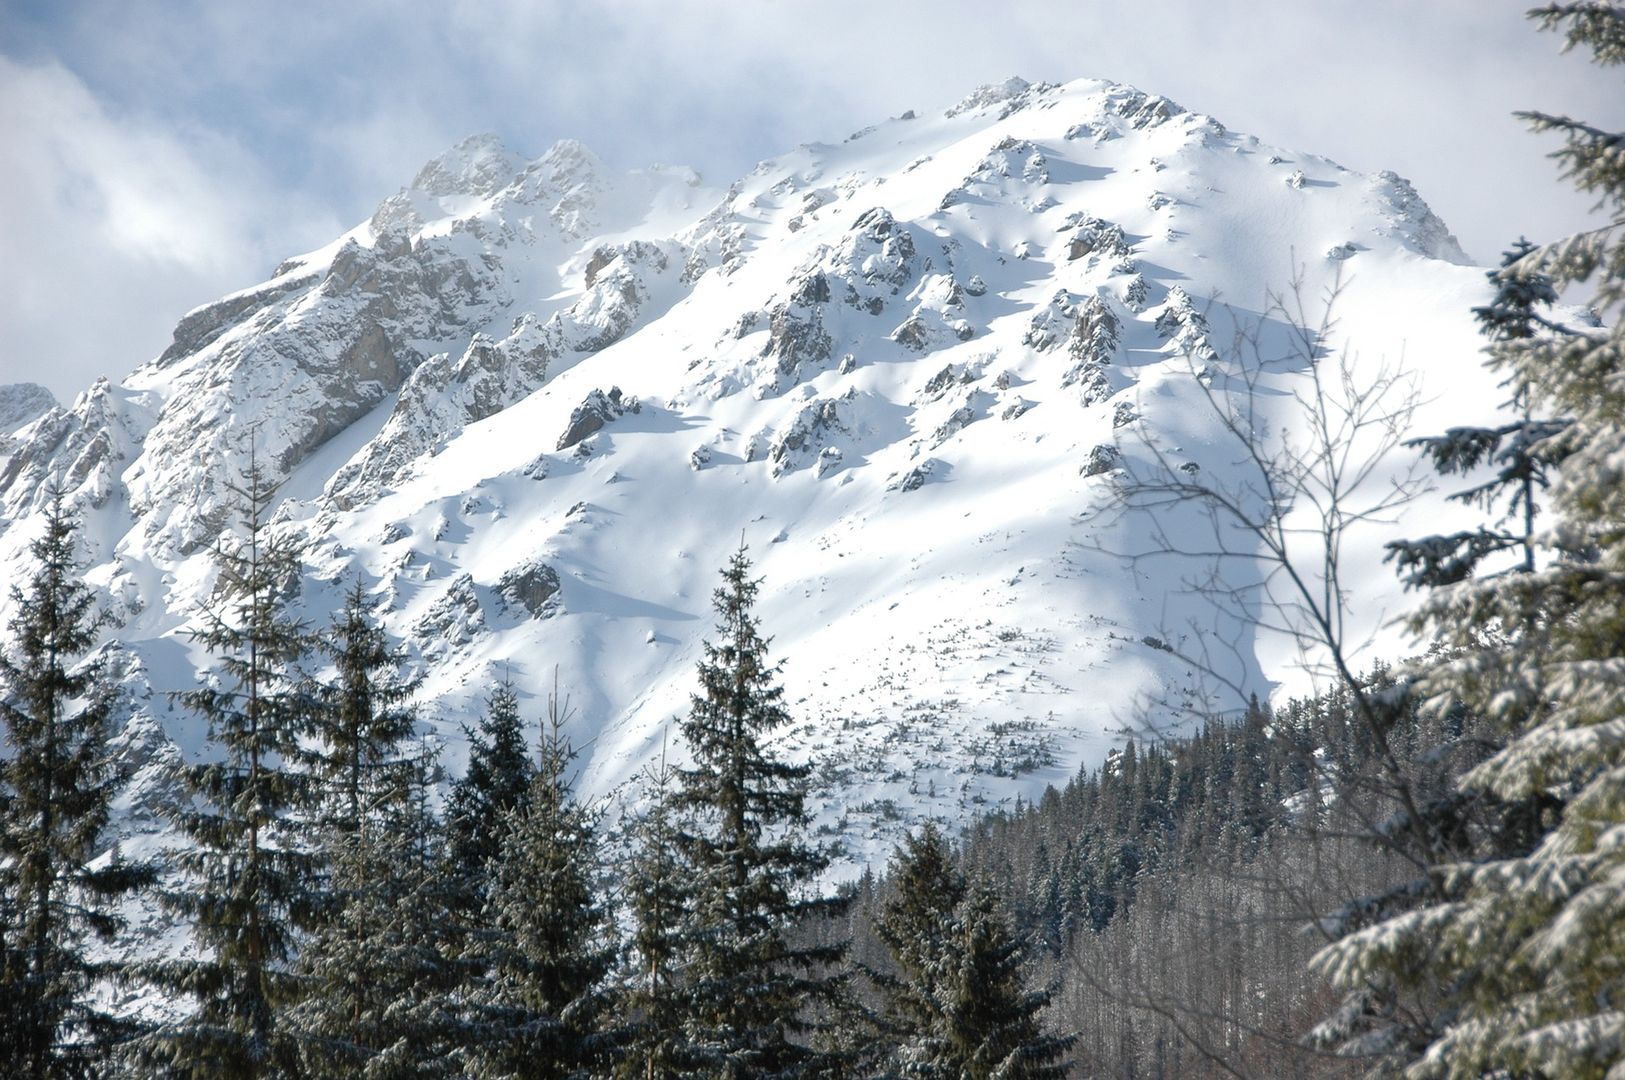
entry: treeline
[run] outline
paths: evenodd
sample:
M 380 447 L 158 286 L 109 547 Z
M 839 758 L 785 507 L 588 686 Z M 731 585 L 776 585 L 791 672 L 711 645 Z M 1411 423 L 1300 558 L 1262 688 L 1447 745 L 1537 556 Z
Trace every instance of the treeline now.
M 1408 881 L 1406 864 L 1373 831 L 1400 806 L 1384 792 L 1380 751 L 1345 691 L 1335 690 L 1272 710 L 1255 703 L 1238 722 L 1210 722 L 1191 735 L 1130 741 L 1034 804 L 994 814 L 969 829 L 950 861 L 962 878 L 996 889 L 1027 949 L 1029 984 L 1053 991 L 1046 1025 L 1077 1036 L 1070 1058 L 1079 1075 L 1108 1077 L 1303 1076 L 1356 1075 L 1367 1066 L 1307 1045 L 1303 1037 L 1333 1008 L 1330 986 L 1308 972 L 1310 958 L 1330 939 L 1314 925 L 1349 902 Z M 1361 680 L 1367 689 L 1392 694 L 1397 704 L 1387 740 L 1414 789 L 1437 801 L 1487 752 L 1486 727 L 1464 710 L 1424 714 L 1385 669 Z M 846 932 L 859 962 L 883 971 L 894 961 L 886 942 L 885 913 L 918 888 L 895 869 L 857 882 Z
M 151 864 L 127 865 L 101 849 L 119 779 L 108 754 L 112 690 L 90 650 L 99 623 L 75 562 L 73 517 L 53 497 L 29 585 L 14 591 L 13 650 L 0 652 L 0 709 L 9 753 L 0 771 L 0 1072 L 9 1077 L 507 1077 L 1061 1077 L 1070 1040 L 1041 1029 L 1048 994 L 1028 988 L 1020 938 L 995 891 L 962 875 L 941 836 L 927 832 L 899 854 L 895 874 L 918 885 L 875 913 L 888 958 L 872 970 L 853 965 L 841 936 L 808 929 L 840 924 L 848 900 L 820 888 L 831 853 L 808 838 L 805 798 L 809 768 L 779 760 L 768 738 L 787 722 L 775 665 L 752 611 L 758 587 L 743 549 L 727 564 L 690 711 L 680 727 L 689 767 L 652 769 L 626 860 L 605 856 L 599 808 L 576 799 L 565 706 L 554 694 L 534 745 L 511 686 L 496 687 L 473 731 L 468 765 L 439 810 L 439 768 L 408 704 L 415 688 L 356 586 L 330 626 L 313 631 L 293 617 L 301 561 L 288 533 L 267 526 L 272 491 L 252 465 L 240 489 L 236 540 L 216 552 L 216 583 L 198 639 L 215 661 L 203 684 L 178 696 L 209 728 L 208 760 L 177 766 L 183 796 L 166 810 L 183 843 Z M 187 946 L 143 961 L 119 911 L 134 892 L 191 931 Z M 113 985 L 145 998 L 134 1013 L 106 1007 Z

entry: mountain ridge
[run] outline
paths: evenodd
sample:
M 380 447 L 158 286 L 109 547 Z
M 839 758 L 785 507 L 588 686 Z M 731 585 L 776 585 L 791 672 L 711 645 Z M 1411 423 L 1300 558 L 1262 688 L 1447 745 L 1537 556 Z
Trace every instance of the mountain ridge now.
M 1310 299 L 1340 281 L 1340 326 L 1325 345 L 1428 355 L 1421 380 L 1494 406 L 1468 310 L 1488 292 L 1444 224 L 1399 176 L 1354 174 L 1321 157 L 1282 151 L 1131 86 L 1084 80 L 1059 86 L 1011 80 L 979 89 L 939 114 L 888 119 L 837 144 L 809 144 L 765 162 L 722 192 L 675 166 L 615 175 L 570 139 L 527 161 L 492 136 L 472 136 L 433 159 L 354 230 L 279 265 L 270 278 L 184 315 L 167 350 L 119 384 L 104 381 L 18 430 L 0 465 L 0 557 L 17 566 L 47 479 L 56 477 L 86 517 L 91 580 L 112 612 L 138 769 L 157 787 L 157 762 L 207 750 L 196 724 L 162 699 L 208 664 L 184 636 L 212 579 L 208 550 L 230 521 L 229 482 L 249 448 L 283 485 L 277 521 L 310 544 L 301 607 L 318 624 L 359 579 L 423 676 L 423 718 L 460 764 L 460 726 L 498 671 L 512 675 L 535 712 L 557 665 L 575 696 L 586 795 L 621 793 L 686 704 L 714 572 L 743 533 L 767 579 L 762 614 L 780 640 L 795 725 L 783 748 L 816 766 L 819 830 L 847 845 L 849 873 L 917 817 L 964 818 L 1095 764 L 1147 694 L 1190 678 L 1171 654 L 1140 643 L 1201 613 L 1079 542 L 1100 540 L 1085 515 L 1138 439 L 1177 449 L 1197 468 L 1223 468 L 1217 431 L 1203 419 L 1192 366 L 1236 363 L 1231 343 L 1248 326 L 1284 338 L 1266 295 L 1296 277 Z M 1266 692 L 1283 661 L 1249 636 L 1241 674 Z M 1412 316 L 1401 339 L 1386 316 L 1399 304 Z

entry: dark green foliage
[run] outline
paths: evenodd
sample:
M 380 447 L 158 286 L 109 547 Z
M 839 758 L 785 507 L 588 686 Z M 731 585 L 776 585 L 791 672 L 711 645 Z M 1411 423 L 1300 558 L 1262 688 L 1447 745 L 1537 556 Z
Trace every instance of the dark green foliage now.
M 876 974 L 874 978 L 882 990 L 888 1052 L 901 1076 L 903 1062 L 919 1063 L 934 1051 L 940 1052 L 947 974 L 944 965 L 951 948 L 951 922 L 967 891 L 964 879 L 946 839 L 933 824 L 908 837 L 893 859 L 888 872 L 896 894 L 886 901 L 874 925 L 875 936 L 887 947 L 897 975 Z
M 595 888 L 598 848 L 594 811 L 573 800 L 570 771 L 575 752 L 563 732 L 564 718 L 555 694 L 539 743 L 539 763 L 522 802 L 509 813 L 500 857 L 494 865 L 483 926 L 471 943 L 485 976 L 471 990 L 475 1039 L 469 1050 L 469 1071 L 474 1077 L 558 1080 L 602 1074 L 612 1062 L 619 1038 L 610 1028 L 611 1001 L 606 984 L 616 956 L 609 915 Z
M 1409 887 L 1415 867 L 1360 832 L 1376 822 L 1398 823 L 1402 808 L 1378 782 L 1388 768 L 1347 693 L 1333 692 L 1270 711 L 1256 705 L 1241 723 L 1210 725 L 1187 737 L 1126 746 L 1024 810 L 996 813 L 974 827 L 961 854 L 944 865 L 944 845 L 930 844 L 880 880 L 860 884 L 853 933 L 861 957 L 878 973 L 878 1009 L 896 1038 L 920 1012 L 909 1004 L 910 963 L 897 945 L 926 935 L 897 933 L 886 926 L 930 926 L 929 907 L 911 897 L 954 894 L 964 877 L 994 886 L 1020 940 L 1030 941 L 1025 984 L 1057 987 L 1045 1017 L 1048 1032 L 1080 1032 L 1072 1052 L 1081 1076 L 1340 1076 L 1339 1063 L 1296 1042 L 1323 1014 L 1327 991 L 1304 968 L 1322 939 L 1304 934 L 1305 911 L 1329 917 L 1353 891 L 1374 900 Z M 1482 727 L 1469 716 L 1421 717 L 1408 707 L 1398 713 L 1384 740 L 1413 783 L 1421 806 L 1433 808 L 1450 795 L 1452 777 L 1483 758 Z M 1393 681 L 1379 670 L 1364 682 L 1371 695 L 1387 698 Z M 1457 811 L 1474 823 L 1495 819 L 1481 807 Z M 1339 792 L 1331 804 L 1320 803 L 1321 792 Z M 881 956 L 867 943 L 880 938 Z
M 1045 1033 L 1038 1017 L 1049 1003 L 1049 993 L 1025 989 L 1022 944 L 997 894 L 986 884 L 967 885 L 945 838 L 931 825 L 906 841 L 889 868 L 894 895 L 885 902 L 875 925 L 876 936 L 888 947 L 896 974 L 875 976 L 883 996 L 887 1049 L 875 1076 L 944 1080 L 982 1080 L 986 1078 L 1060 1078 L 1068 1072 L 1061 1060 L 1074 1039 Z
M 306 1068 L 319 1076 L 418 1077 L 453 1075 L 452 1055 L 457 1029 L 444 999 L 458 983 L 462 969 L 449 958 L 450 894 L 439 869 L 443 854 L 441 831 L 430 806 L 429 789 L 438 773 L 431 752 L 407 750 L 415 718 L 405 704 L 415 685 L 400 675 L 401 661 L 367 611 L 364 594 L 358 584 L 321 644 L 336 668 L 336 681 L 316 688 L 314 732 L 320 741 L 310 758 L 318 802 L 314 815 L 328 872 L 323 894 L 321 926 L 302 947 L 296 967 L 303 999 L 288 1015 Z
M 616 1071 L 618 1076 L 646 1080 L 668 1080 L 685 1075 L 683 1024 L 685 1010 L 678 970 L 683 956 L 683 927 L 688 920 L 690 901 L 689 882 L 676 850 L 679 830 L 671 804 L 675 772 L 667 764 L 663 753 L 660 763 L 645 775 L 648 808 L 634 827 L 635 850 L 624 887 L 625 902 L 632 917 L 632 967 L 622 999 L 623 1013 L 629 1024 L 627 1046 Z
M 816 895 L 817 877 L 828 864 L 827 854 L 804 839 L 807 768 L 779 761 L 764 744 L 766 737 L 789 722 L 777 681 L 778 665 L 767 661 L 768 640 L 761 635 L 753 609 L 758 587 L 743 548 L 732 557 L 714 597 L 717 642 L 706 642 L 699 672 L 701 687 L 681 728 L 694 765 L 682 771 L 673 804 L 686 818 L 676 840 L 692 890 L 684 936 L 685 1030 L 693 1057 L 689 1074 L 731 1078 L 804 1075 L 819 1065 L 819 1056 L 806 1043 L 808 1010 L 830 1002 L 837 982 L 826 970 L 841 959 L 840 945 L 793 945 L 788 932 L 797 921 L 837 910 L 838 900 Z
M 1317 739 L 1328 741 L 1326 766 L 1353 770 L 1368 764 L 1375 750 L 1360 734 L 1349 703 L 1334 696 L 1317 702 L 1294 702 L 1279 717 L 1255 705 L 1239 724 L 1213 723 L 1187 738 L 1143 745 L 1131 742 L 1109 753 L 1100 770 L 1082 772 L 1062 789 L 1048 792 L 1032 813 L 992 816 L 973 830 L 965 859 L 984 878 L 1012 883 L 1005 894 L 1038 944 L 1057 957 L 1078 934 L 1102 931 L 1132 904 L 1137 885 L 1151 874 L 1201 860 L 1242 858 L 1287 822 L 1286 801 L 1310 786 L 1312 751 Z M 1013 851 L 1022 853 L 1018 863 L 1006 862 Z
M 333 888 L 344 902 L 303 947 L 297 967 L 305 993 L 289 1015 L 307 1075 L 385 1080 L 460 1076 L 455 1054 L 470 1036 L 455 1003 L 468 969 L 448 954 L 452 897 L 442 874 L 443 834 L 431 808 L 432 790 L 438 775 L 432 752 L 425 750 L 409 761 L 411 771 L 398 796 L 374 807 L 354 832 L 339 835 L 328 850 Z
M 311 769 L 320 785 L 319 823 L 329 844 L 341 844 L 362 829 L 369 817 L 404 801 L 418 765 L 401 750 L 414 731 L 415 715 L 406 704 L 416 688 L 416 681 L 401 676 L 402 658 L 389 644 L 386 634 L 370 616 L 365 592 L 358 582 L 346 597 L 345 605 L 317 645 L 335 666 L 335 681 L 315 688 L 314 734 L 320 742 L 311 757 Z
M 927 1041 L 925 1060 L 935 1068 L 925 1075 L 981 1080 L 1050 1080 L 1066 1076 L 1067 1066 L 1060 1060 L 1076 1039 L 1070 1036 L 1047 1035 L 1040 1028 L 1039 1015 L 1051 1001 L 1049 991 L 1028 991 L 1023 986 L 1021 944 L 995 891 L 979 882 L 955 908 L 942 960 L 938 994 L 945 1022 L 940 1042 Z
M 468 905 L 475 913 L 484 902 L 487 868 L 500 856 L 510 813 L 525 799 L 534 769 L 527 752 L 516 696 L 511 683 L 505 681 L 491 693 L 478 732 L 469 731 L 470 751 L 466 773 L 454 786 L 447 804 L 450 868 L 467 883 Z
M 1413 439 L 1405 445 L 1423 449 L 1441 476 L 1467 475 L 1487 465 L 1495 469 L 1491 477 L 1450 496 L 1453 500 L 1479 506 L 1487 512 L 1501 506 L 1500 516 L 1475 530 L 1388 543 L 1388 554 L 1408 586 L 1429 588 L 1452 584 L 1472 576 L 1483 561 L 1506 551 L 1518 555 L 1517 569 L 1531 573 L 1536 567 L 1535 521 L 1540 509 L 1539 498 L 1550 485 L 1552 472 L 1574 447 L 1561 437 L 1572 423 L 1565 419 L 1535 419 L 1531 414 L 1531 387 L 1511 380 L 1512 400 L 1508 403 L 1522 414 L 1520 419 L 1490 427 L 1468 426 L 1453 428 L 1442 435 Z M 1557 298 L 1549 277 L 1539 273 L 1523 276 L 1506 274 L 1537 249 L 1522 238 L 1503 255 L 1502 268 L 1488 273 L 1498 292 L 1491 304 L 1473 310 L 1485 334 L 1493 342 L 1524 342 L 1543 334 L 1569 336 L 1575 332 L 1553 321 L 1547 312 Z
M 92 938 L 111 939 L 122 926 L 112 902 L 145 878 L 140 870 L 118 862 L 93 868 L 118 780 L 107 751 L 112 692 L 100 661 L 78 662 L 93 645 L 99 622 L 90 591 L 81 580 L 76 550 L 76 521 L 53 490 L 45 517 L 43 534 L 29 546 L 34 561 L 26 588 L 12 587 L 15 612 L 9 624 L 11 645 L 0 653 L 0 725 L 5 737 L 5 758 L 0 763 L 0 1049 L 0 1074 L 21 1078 L 71 1077 L 87 1073 L 119 1026 L 89 1002 L 88 993 L 108 969 L 90 959 L 85 949 Z
M 319 863 L 288 827 L 291 812 L 312 802 L 311 778 L 288 767 L 302 752 L 297 737 L 308 727 L 313 707 L 298 667 L 310 647 L 309 635 L 288 609 L 300 577 L 299 550 L 288 537 L 269 528 L 266 518 L 274 490 L 252 462 L 242 487 L 232 489 L 240 501 L 242 535 L 216 550 L 217 581 L 198 640 L 215 656 L 216 668 L 206 685 L 180 695 L 183 702 L 208 722 L 215 760 L 182 768 L 192 800 L 173 809 L 174 823 L 190 844 L 169 853 L 177 879 L 159 894 L 164 907 L 190 923 L 197 949 L 192 957 L 146 965 L 145 976 L 168 991 L 191 998 L 196 1011 L 145 1036 L 133 1049 L 147 1075 L 205 1078 L 253 1078 L 297 1075 L 296 1053 L 281 1014 L 298 996 L 298 982 L 289 967 L 300 929 L 314 925 L 319 898 L 312 888 Z

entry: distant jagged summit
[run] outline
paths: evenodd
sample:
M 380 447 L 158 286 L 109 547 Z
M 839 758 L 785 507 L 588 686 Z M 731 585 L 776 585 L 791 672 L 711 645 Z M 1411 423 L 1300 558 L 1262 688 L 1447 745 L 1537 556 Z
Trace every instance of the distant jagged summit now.
M 56 406 L 57 402 L 53 394 L 43 385 L 25 382 L 12 384 L 0 385 L 0 433 L 13 431 Z
M 528 164 L 526 159 L 508 150 L 498 135 L 487 133 L 470 136 L 425 164 L 411 183 L 410 188 L 435 197 L 458 195 L 488 196 L 510 183 Z

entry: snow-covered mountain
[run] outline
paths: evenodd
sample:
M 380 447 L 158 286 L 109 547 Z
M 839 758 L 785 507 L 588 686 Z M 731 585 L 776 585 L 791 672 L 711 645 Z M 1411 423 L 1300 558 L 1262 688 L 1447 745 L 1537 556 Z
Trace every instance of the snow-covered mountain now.
M 108 640 L 129 697 L 128 754 L 143 771 L 124 808 L 128 822 L 147 821 L 164 760 L 207 752 L 203 724 L 169 702 L 208 662 L 185 634 L 211 583 L 210 545 L 231 520 L 230 484 L 251 450 L 282 485 L 277 518 L 309 543 L 302 610 L 318 625 L 356 579 L 424 675 L 421 715 L 460 768 L 464 724 L 497 678 L 512 676 L 536 718 L 556 670 L 573 703 L 588 795 L 615 793 L 660 747 L 670 720 L 685 711 L 719 567 L 743 538 L 766 581 L 760 612 L 779 652 L 796 725 L 783 745 L 817 764 L 820 829 L 847 842 L 853 864 L 885 852 L 902 822 L 926 815 L 960 818 L 1042 788 L 1100 757 L 1143 698 L 1188 677 L 1169 653 L 1141 644 L 1190 614 L 1169 582 L 1100 553 L 1115 526 L 1084 516 L 1112 482 L 1113 449 L 1154 444 L 1203 470 L 1230 468 L 1189 357 L 1225 362 L 1235 337 L 1297 273 L 1312 300 L 1340 274 L 1345 284 L 1327 346 L 1414 369 L 1424 399 L 1494 399 L 1468 309 L 1488 292 L 1444 225 L 1404 180 L 1269 146 L 1157 96 L 1096 80 L 1041 86 L 1016 80 L 980 89 L 945 112 L 892 118 L 836 144 L 802 145 L 720 191 L 681 167 L 617 174 L 573 141 L 528 162 L 488 136 L 468 139 L 429 163 L 366 221 L 321 249 L 285 260 L 266 281 L 184 315 L 169 348 L 118 385 L 99 381 L 67 407 L 52 405 L 0 445 L 0 560 L 20 567 L 50 478 L 84 511 L 94 582 L 114 619 Z M 1278 658 L 1243 640 L 1240 664 L 1261 689 L 1281 672 Z M 1374 620 L 1398 593 L 1381 572 L 1358 604 Z M 1290 376 L 1281 376 L 1280 420 L 1292 423 Z

